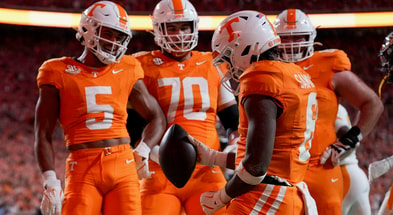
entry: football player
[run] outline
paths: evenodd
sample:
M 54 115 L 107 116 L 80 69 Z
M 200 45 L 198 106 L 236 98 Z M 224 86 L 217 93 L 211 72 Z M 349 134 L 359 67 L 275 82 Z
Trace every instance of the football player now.
M 143 71 L 139 62 L 133 57 L 124 55 L 130 40 L 132 36 L 127 12 L 119 5 L 109 1 L 99 1 L 87 8 L 82 14 L 76 37 L 84 47 L 83 53 L 78 57 L 64 57 L 51 59 L 44 62 L 39 69 L 37 80 L 37 84 L 39 88 L 39 97 L 36 107 L 35 130 L 35 155 L 44 180 L 44 191 L 41 206 L 42 214 L 49 215 L 124 214 L 141 214 L 141 203 L 138 178 L 136 166 L 141 173 L 149 172 L 146 165 L 148 155 L 147 151 L 159 142 L 165 130 L 166 122 L 165 117 L 157 102 L 148 92 L 142 80 L 143 76 Z M 54 165 L 55 160 L 52 139 L 57 120 L 59 120 L 64 132 L 66 146 L 69 152 L 66 162 L 66 176 L 64 194 L 60 180 L 56 176 Z M 129 101 L 138 113 L 145 118 L 148 123 L 143 132 L 142 145 L 135 150 L 135 158 L 130 148 L 130 139 L 125 125 L 127 117 L 126 106 Z
M 205 143 L 212 149 L 220 151 L 220 143 L 216 127 L 217 115 L 225 128 L 232 144 L 236 142 L 238 121 L 238 111 L 235 97 L 220 84 L 221 74 L 212 63 L 212 54 L 208 52 L 202 52 L 194 50 L 198 43 L 198 31 L 199 17 L 193 5 L 187 0 L 162 0 L 156 5 L 152 15 L 154 40 L 160 50 L 138 53 L 134 54 L 141 63 L 145 73 L 144 81 L 151 95 L 156 98 L 166 117 L 168 124 L 168 128 L 175 123 L 184 128 L 189 134 Z M 185 186 L 181 188 L 175 187 L 165 176 L 159 164 L 158 146 L 152 150 L 149 165 L 154 174 L 141 181 L 142 210 L 144 215 L 178 215 L 183 211 L 188 215 L 199 215 L 204 214 L 199 203 L 201 193 L 212 190 L 217 190 L 225 185 L 226 180 L 220 167 L 212 165 L 208 166 L 197 164 L 191 177 Z M 130 132 L 136 127 L 137 123 L 127 125 Z M 130 109 L 129 111 L 129 119 L 135 115 Z
M 318 209 L 319 215 L 330 214 L 328 215 L 342 214 L 343 186 L 343 179 L 341 169 L 338 164 L 340 159 L 344 159 L 359 143 L 364 137 L 368 135 L 375 125 L 383 111 L 383 105 L 375 92 L 369 87 L 356 75 L 351 70 L 351 63 L 344 51 L 336 49 L 330 49 L 314 52 L 314 42 L 317 32 L 310 19 L 305 13 L 298 9 L 288 9 L 281 12 L 277 17 L 274 23 L 276 30 L 282 41 L 279 47 L 280 53 L 280 59 L 286 62 L 292 62 L 302 67 L 310 76 L 317 89 L 317 98 L 319 109 L 315 132 L 315 137 L 313 141 L 313 146 L 310 151 L 311 156 L 305 180 L 309 187 L 311 194 L 315 199 Z M 337 140 L 334 124 L 336 119 L 340 98 L 344 98 L 353 106 L 358 109 L 360 114 L 358 122 Z
M 280 43 L 280 39 L 272 25 L 263 13 L 245 10 L 230 15 L 221 22 L 215 31 L 212 39 L 213 61 L 216 66 L 222 63 L 229 65 L 229 69 L 224 76 L 224 80 L 231 79 L 232 83 L 228 88 L 238 97 L 239 105 L 239 128 L 240 138 L 238 145 L 235 174 L 221 190 L 203 193 L 200 200 L 206 214 L 214 214 L 217 209 L 227 206 L 225 214 L 305 214 L 316 214 L 316 205 L 309 193 L 306 185 L 303 181 L 307 168 L 318 111 L 315 86 L 311 81 L 309 75 L 296 65 L 279 61 L 277 48 Z M 201 142 L 193 141 L 204 161 L 209 161 L 213 153 L 209 152 L 201 153 Z

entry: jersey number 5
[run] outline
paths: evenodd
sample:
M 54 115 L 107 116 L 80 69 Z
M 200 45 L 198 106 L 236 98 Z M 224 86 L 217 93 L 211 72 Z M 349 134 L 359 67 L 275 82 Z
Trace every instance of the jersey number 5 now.
M 103 111 L 104 116 L 102 121 L 98 121 L 97 122 L 96 117 L 86 119 L 86 127 L 90 129 L 90 130 L 107 129 L 111 127 L 112 125 L 113 115 L 114 109 L 112 106 L 105 104 L 97 104 L 96 97 L 96 95 L 101 94 L 105 94 L 109 95 L 112 94 L 112 90 L 110 86 L 93 86 L 91 87 L 85 87 L 85 91 L 87 108 L 87 114 L 93 114 L 102 113 Z

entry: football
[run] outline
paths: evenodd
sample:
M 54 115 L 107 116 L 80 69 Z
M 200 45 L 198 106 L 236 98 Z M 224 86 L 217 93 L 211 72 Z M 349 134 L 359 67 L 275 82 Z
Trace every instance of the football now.
M 197 152 L 195 147 L 189 140 L 187 136 L 188 134 L 181 126 L 177 124 L 173 124 L 168 128 L 163 137 L 160 144 L 159 153 L 159 161 L 162 169 L 164 173 L 170 182 L 178 188 L 183 188 L 190 178 L 195 168 L 197 161 Z

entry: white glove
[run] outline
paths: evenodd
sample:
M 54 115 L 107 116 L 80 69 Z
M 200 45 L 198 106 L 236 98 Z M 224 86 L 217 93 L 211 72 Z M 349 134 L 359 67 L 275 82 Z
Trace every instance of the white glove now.
M 43 215 L 61 215 L 62 208 L 62 204 L 64 199 L 63 189 L 62 191 L 61 182 L 56 177 L 56 173 L 52 170 L 48 170 L 43 173 L 44 183 L 44 189 L 43 196 L 40 208 Z
M 227 157 L 228 153 L 226 152 L 220 152 L 212 149 L 207 146 L 203 143 L 196 139 L 190 135 L 188 135 L 188 137 L 191 143 L 196 147 L 198 156 L 197 161 L 200 164 L 208 166 L 213 167 L 216 165 L 226 168 Z
M 335 143 L 327 147 L 321 156 L 320 161 L 321 164 L 324 165 L 330 156 L 333 166 L 334 166 L 338 165 L 340 161 L 347 157 L 355 148 L 350 147 L 352 146 L 346 145 L 344 144 L 338 141 L 338 142 Z
M 144 178 L 151 178 L 152 174 L 156 173 L 155 172 L 149 170 L 149 165 L 148 160 L 150 151 L 151 151 L 147 144 L 143 142 L 140 142 L 137 147 L 133 151 L 137 169 L 138 177 L 140 180 Z
M 215 213 L 217 211 L 222 208 L 230 202 L 232 198 L 227 194 L 224 187 L 218 191 L 214 191 L 202 193 L 200 199 L 200 203 L 202 208 L 206 215 L 210 215 Z
M 368 170 L 369 183 L 371 184 L 373 180 L 381 176 L 387 172 L 392 168 L 393 164 L 393 156 L 392 156 L 382 160 L 373 162 L 369 165 Z

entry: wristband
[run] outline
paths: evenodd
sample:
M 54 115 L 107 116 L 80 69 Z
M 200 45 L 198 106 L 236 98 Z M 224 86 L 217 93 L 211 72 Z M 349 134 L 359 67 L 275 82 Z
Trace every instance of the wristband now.
M 44 180 L 44 181 L 53 180 L 57 180 L 57 178 L 56 174 L 54 170 L 48 170 L 44 172 L 43 172 L 42 176 Z
M 135 147 L 135 151 L 137 151 L 141 157 L 148 158 L 151 150 L 149 146 L 144 142 L 140 142 L 136 148 Z
M 246 183 L 251 185 L 255 185 L 260 184 L 266 175 L 266 172 L 264 175 L 260 176 L 254 176 L 249 173 L 244 167 L 243 165 L 243 161 L 241 161 L 237 169 L 236 168 L 236 173 L 241 180 Z
M 157 164 L 161 164 L 159 162 L 159 147 L 160 149 L 159 145 L 155 145 L 151 150 L 150 155 L 150 159 L 157 163 Z
M 349 145 L 350 147 L 355 148 L 357 143 L 363 139 L 363 137 L 359 128 L 360 127 L 354 126 L 350 129 L 350 130 L 341 137 L 339 139 L 340 142 L 346 145 Z
M 221 152 L 217 151 L 215 157 L 214 165 L 215 165 L 226 168 L 227 160 L 228 153 L 226 152 Z

